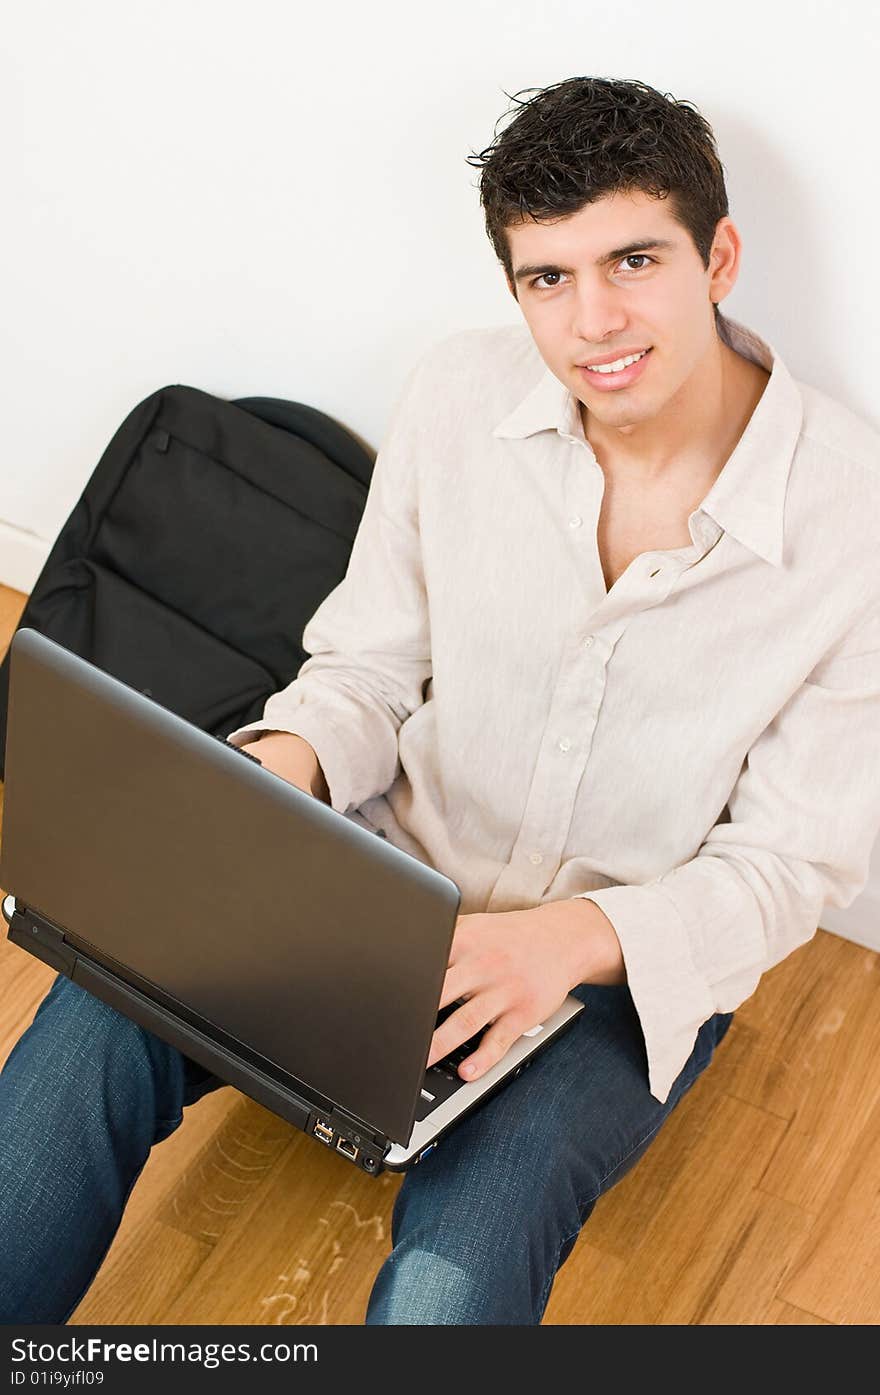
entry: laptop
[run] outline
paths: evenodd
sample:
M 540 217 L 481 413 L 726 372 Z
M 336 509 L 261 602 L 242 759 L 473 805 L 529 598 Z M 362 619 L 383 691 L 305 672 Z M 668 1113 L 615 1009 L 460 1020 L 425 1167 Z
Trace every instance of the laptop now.
M 585 1005 L 572 995 L 550 1017 L 521 1036 L 500 1062 L 474 1082 L 464 1082 L 455 1069 L 483 1033 L 426 1072 L 432 1032 L 456 1004 L 438 1009 L 461 895 L 456 882 L 380 837 L 366 821 L 342 814 L 265 768 L 253 754 L 217 738 L 32 629 L 22 628 L 11 641 L 5 792 L 0 869 L 9 939 L 369 1174 L 407 1169 L 425 1158 L 459 1120 L 510 1081 L 569 1026 Z

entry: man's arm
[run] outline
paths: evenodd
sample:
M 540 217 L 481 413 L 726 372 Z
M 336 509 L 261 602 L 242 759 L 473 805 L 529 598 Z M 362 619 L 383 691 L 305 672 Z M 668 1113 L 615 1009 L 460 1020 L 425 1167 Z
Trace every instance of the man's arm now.
M 605 913 L 619 939 L 629 984 L 645 1036 L 651 1092 L 662 1102 L 690 1054 L 699 1028 L 715 1012 L 732 1012 L 753 993 L 763 973 L 813 937 L 825 903 L 847 908 L 867 883 L 872 849 L 880 829 L 880 607 L 875 603 L 815 668 L 752 745 L 722 817 L 690 860 L 647 885 L 609 887 L 581 894 Z

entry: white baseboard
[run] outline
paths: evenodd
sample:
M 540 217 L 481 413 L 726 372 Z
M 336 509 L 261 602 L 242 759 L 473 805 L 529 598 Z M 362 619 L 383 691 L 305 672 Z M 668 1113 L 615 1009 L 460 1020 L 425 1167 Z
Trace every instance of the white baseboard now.
M 53 543 L 15 526 L 0 521 L 0 583 L 22 593 L 29 594 L 46 561 Z

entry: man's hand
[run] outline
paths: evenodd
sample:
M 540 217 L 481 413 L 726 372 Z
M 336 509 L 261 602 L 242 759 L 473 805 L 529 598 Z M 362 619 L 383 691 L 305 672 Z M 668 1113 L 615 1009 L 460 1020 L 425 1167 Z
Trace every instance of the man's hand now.
M 458 1072 L 466 1079 L 476 1079 L 498 1062 L 521 1034 L 545 1020 L 562 1004 L 571 988 L 582 982 L 613 984 L 627 981 L 621 949 L 612 924 L 595 903 L 577 897 L 519 911 L 462 915 L 457 918 L 440 1004 L 441 1008 L 461 998 L 468 1000 L 436 1028 L 427 1059 L 428 1068 L 490 1023 L 476 1051 L 463 1061 Z

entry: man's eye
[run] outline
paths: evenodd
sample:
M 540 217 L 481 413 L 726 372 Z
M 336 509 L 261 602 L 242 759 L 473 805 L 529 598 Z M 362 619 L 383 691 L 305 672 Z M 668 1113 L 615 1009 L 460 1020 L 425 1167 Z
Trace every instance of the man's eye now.
M 625 262 L 630 262 L 634 260 L 645 262 L 652 262 L 654 259 L 644 254 L 630 254 L 622 260 Z M 638 267 L 634 270 L 640 270 L 644 267 Z
M 559 283 L 559 279 L 564 274 L 559 272 L 547 272 L 538 277 L 531 283 L 533 287 L 542 288 L 540 282 L 550 282 L 549 288 L 553 288 Z M 555 282 L 551 278 L 556 278 Z

